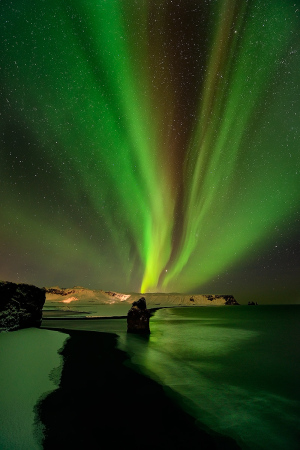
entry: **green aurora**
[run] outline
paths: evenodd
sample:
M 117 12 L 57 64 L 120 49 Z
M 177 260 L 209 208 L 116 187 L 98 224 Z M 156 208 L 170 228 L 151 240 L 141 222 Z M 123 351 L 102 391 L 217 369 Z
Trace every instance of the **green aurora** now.
M 1 17 L 1 175 L 0 278 L 40 285 L 77 284 L 97 288 L 147 292 L 233 291 L 242 282 L 241 271 L 254 273 L 249 283 L 258 278 L 259 288 L 270 289 L 284 268 L 300 269 L 295 253 L 299 247 L 299 186 L 300 40 L 299 1 L 193 0 L 114 0 L 20 1 L 3 1 Z M 283 281 L 292 285 L 295 281 L 287 274 Z M 265 281 L 260 273 L 267 267 Z

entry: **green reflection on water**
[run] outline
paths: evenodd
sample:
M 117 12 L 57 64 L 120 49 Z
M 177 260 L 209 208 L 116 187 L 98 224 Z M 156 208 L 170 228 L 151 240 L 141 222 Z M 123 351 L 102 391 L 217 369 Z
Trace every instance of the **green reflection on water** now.
M 159 310 L 151 320 L 151 334 L 148 340 L 140 336 L 121 334 L 119 346 L 131 355 L 131 362 L 141 371 L 172 390 L 180 404 L 198 420 L 214 430 L 231 436 L 244 448 L 266 449 L 271 447 L 278 450 L 283 448 L 296 449 L 298 445 L 297 436 L 298 420 L 300 409 L 300 396 L 296 394 L 299 374 L 299 365 L 295 362 L 300 355 L 294 342 L 299 342 L 299 307 L 262 307 L 252 309 L 248 307 L 228 308 L 180 308 Z

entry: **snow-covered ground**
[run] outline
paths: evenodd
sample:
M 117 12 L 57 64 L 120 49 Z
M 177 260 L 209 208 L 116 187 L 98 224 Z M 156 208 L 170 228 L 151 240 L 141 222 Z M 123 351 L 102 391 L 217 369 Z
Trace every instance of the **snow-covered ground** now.
M 55 390 L 59 382 L 62 362 L 62 357 L 58 354 L 58 350 L 63 347 L 68 335 L 54 331 L 30 328 L 12 332 L 0 333 L 0 446 L 1 450 L 34 450 L 42 448 L 39 439 L 39 435 L 42 431 L 36 423 L 34 408 L 40 398 L 50 391 Z

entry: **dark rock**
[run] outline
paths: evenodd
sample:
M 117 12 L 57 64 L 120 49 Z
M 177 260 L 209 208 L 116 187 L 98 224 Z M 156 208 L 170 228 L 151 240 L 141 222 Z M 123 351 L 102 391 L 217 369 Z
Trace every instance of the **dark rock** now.
M 127 332 L 132 333 L 150 334 L 149 321 L 150 317 L 150 313 L 146 306 L 146 301 L 144 297 L 143 297 L 137 301 L 133 302 L 131 308 L 128 312 L 127 319 Z
M 234 296 L 230 295 L 225 295 L 221 296 L 225 299 L 225 305 L 239 305 L 239 303 L 235 300 Z
M 62 288 L 63 289 L 55 288 L 44 288 L 46 292 L 46 294 L 51 294 L 65 296 L 69 295 L 76 292 L 75 291 L 75 290 L 66 289 Z
M 135 307 L 139 308 L 141 310 L 145 310 L 147 309 L 146 305 L 146 301 L 144 297 L 140 298 L 139 300 L 132 303 L 132 306 Z
M 225 301 L 224 305 L 239 305 L 239 304 L 236 300 L 233 295 L 215 294 L 214 295 L 208 294 L 210 295 L 206 295 L 207 300 L 211 301 L 212 302 L 215 300 L 219 299 L 223 299 Z
M 252 306 L 250 305 L 258 305 L 256 301 L 256 303 L 252 301 L 253 302 L 249 301 L 248 304 L 248 305 Z
M 14 284 L 16 283 L 2 281 L 0 284 L 0 331 L 11 331 L 23 328 L 34 327 L 40 327 L 42 319 L 42 311 L 45 300 L 45 289 L 41 289 L 35 286 L 26 284 Z

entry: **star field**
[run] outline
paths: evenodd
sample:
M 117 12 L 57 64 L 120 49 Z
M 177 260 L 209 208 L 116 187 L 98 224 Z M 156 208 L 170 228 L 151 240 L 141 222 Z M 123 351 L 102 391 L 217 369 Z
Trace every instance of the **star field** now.
M 299 289 L 299 188 L 300 38 L 300 1 L 168 0 L 49 1 L 30 1 L 3 1 L 1 16 L 1 112 L 0 121 L 1 143 L 0 185 L 1 211 L 0 238 L 0 278 L 39 285 L 83 286 L 124 291 L 209 292 L 218 293 L 263 292 L 293 301 Z

